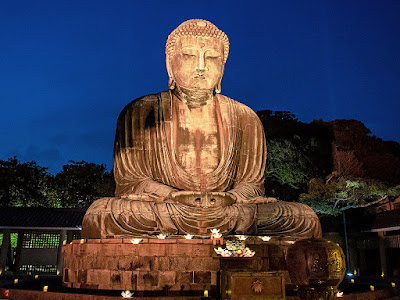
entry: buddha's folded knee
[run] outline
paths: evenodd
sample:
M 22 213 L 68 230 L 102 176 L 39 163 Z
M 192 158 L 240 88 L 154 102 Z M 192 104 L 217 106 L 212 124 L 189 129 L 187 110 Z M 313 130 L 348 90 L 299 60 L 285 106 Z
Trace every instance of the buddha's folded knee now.
M 111 206 L 109 202 L 116 198 L 110 197 L 106 197 L 97 200 L 92 203 L 88 209 L 85 215 L 96 214 L 103 212 L 110 211 Z
M 261 215 L 271 215 L 292 216 L 298 216 L 305 217 L 318 218 L 316 214 L 311 207 L 301 203 L 293 202 L 278 201 L 276 202 L 260 204 L 257 204 L 258 214 Z
M 316 214 L 309 206 L 301 203 L 279 201 L 273 203 L 257 204 L 257 226 L 259 234 L 264 234 L 305 237 L 321 237 L 321 227 L 318 216 Z

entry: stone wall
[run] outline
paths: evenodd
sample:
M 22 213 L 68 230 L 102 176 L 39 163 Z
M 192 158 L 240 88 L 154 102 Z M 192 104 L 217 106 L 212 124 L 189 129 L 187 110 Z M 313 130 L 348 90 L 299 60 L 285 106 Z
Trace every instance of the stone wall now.
M 64 262 L 63 284 L 68 287 L 98 289 L 149 291 L 159 291 L 167 289 L 171 291 L 191 291 L 212 290 L 217 288 L 217 276 L 221 266 L 220 259 L 214 251 L 215 247 L 210 239 L 195 239 L 187 240 L 183 238 L 170 238 L 164 239 L 143 239 L 140 244 L 133 244 L 130 239 L 98 239 L 76 240 L 69 244 L 63 246 Z M 284 255 L 285 246 L 250 238 L 246 242 L 246 246 L 257 252 L 253 258 L 242 258 L 240 264 L 255 271 L 274 271 L 286 269 Z

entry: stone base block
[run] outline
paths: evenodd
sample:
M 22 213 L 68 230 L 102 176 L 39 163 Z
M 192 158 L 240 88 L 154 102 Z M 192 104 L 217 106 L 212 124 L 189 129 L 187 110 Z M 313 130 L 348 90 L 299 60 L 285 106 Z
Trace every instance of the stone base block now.
M 261 243 L 256 239 L 246 241 L 246 246 L 257 252 L 253 258 L 242 258 L 238 260 L 218 257 L 214 250 L 215 247 L 209 239 L 197 239 L 187 240 L 183 238 L 169 238 L 164 240 L 145 238 L 138 244 L 133 244 L 131 239 L 123 238 L 119 239 L 89 239 L 75 240 L 71 243 L 63 246 L 64 261 L 63 284 L 68 287 L 115 290 L 152 291 L 161 291 L 166 289 L 172 291 L 191 291 L 216 290 L 218 282 L 218 273 L 221 269 L 238 270 L 246 269 L 256 272 L 266 272 L 282 270 L 286 270 L 284 255 L 286 247 L 281 243 Z

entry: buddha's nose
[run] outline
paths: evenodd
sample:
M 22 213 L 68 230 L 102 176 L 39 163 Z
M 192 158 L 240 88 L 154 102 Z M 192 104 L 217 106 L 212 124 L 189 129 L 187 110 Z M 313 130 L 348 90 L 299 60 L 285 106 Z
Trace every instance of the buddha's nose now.
M 203 72 L 208 70 L 208 67 L 206 66 L 204 54 L 200 54 L 199 56 L 199 60 L 197 65 L 196 70 L 197 71 Z

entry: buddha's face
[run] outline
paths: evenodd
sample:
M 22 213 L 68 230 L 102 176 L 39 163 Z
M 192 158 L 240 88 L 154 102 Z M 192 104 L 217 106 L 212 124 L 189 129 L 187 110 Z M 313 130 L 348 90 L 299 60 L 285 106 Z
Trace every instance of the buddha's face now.
M 212 90 L 222 78 L 224 68 L 223 53 L 223 44 L 219 39 L 211 37 L 187 36 L 181 36 L 175 44 L 175 53 L 171 59 L 170 57 L 170 71 L 177 85 L 182 88 L 198 90 Z

